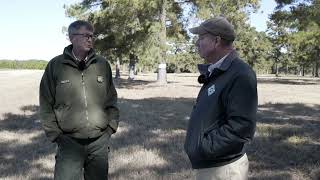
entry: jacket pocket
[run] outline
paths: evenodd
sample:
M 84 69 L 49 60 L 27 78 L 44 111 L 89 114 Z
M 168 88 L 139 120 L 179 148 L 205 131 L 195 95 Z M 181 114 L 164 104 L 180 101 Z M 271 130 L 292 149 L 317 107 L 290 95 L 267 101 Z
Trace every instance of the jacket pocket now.
M 62 122 L 64 119 L 65 113 L 68 106 L 65 104 L 60 104 L 56 106 L 55 109 L 55 114 L 58 122 Z
M 103 131 L 108 127 L 109 121 L 110 121 L 108 116 L 105 111 L 101 110 L 96 110 L 99 108 L 96 108 L 94 113 L 93 111 L 91 114 L 92 124 L 94 125 L 95 129 L 97 129 L 101 131 Z
M 70 105 L 62 104 L 63 105 L 59 105 L 55 112 L 57 118 L 58 124 L 61 130 L 65 133 L 72 133 L 76 131 L 77 131 L 78 127 L 75 126 L 74 120 L 71 116 L 70 118 L 70 111 L 72 111 L 72 107 Z
M 59 100 L 59 99 L 61 100 L 66 98 L 64 97 L 68 97 L 72 94 L 70 94 L 70 90 L 72 86 L 71 81 L 69 80 L 61 80 L 63 81 L 59 81 L 57 86 L 56 87 L 56 94 L 55 98 Z
M 203 130 L 200 135 L 199 150 L 201 155 L 203 159 L 214 159 L 215 157 L 215 152 L 213 152 L 212 147 L 213 149 L 212 139 L 209 134 L 214 132 L 217 128 L 219 128 L 220 123 L 221 122 L 217 121 L 215 123 L 211 125 L 207 128 Z
M 211 131 L 218 128 L 220 124 L 220 123 L 219 119 L 218 121 L 214 121 L 216 122 L 214 123 L 208 127 L 209 128 L 204 129 L 203 134 L 205 134 L 205 135 L 209 133 L 211 132 L 209 131 Z

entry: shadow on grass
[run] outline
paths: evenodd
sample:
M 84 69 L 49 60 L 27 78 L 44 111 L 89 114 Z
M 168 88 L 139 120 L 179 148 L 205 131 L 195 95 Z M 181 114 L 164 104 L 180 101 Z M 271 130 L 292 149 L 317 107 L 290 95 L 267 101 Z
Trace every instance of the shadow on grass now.
M 135 166 L 133 161 L 122 164 L 114 162 L 116 167 L 111 169 L 110 176 L 111 179 L 138 179 L 147 176 L 146 178 L 155 178 L 158 176 L 167 179 L 184 179 L 182 174 L 186 174 L 191 173 L 190 169 L 191 167 L 184 152 L 183 147 L 186 125 L 187 127 L 188 117 L 192 108 L 194 99 L 188 98 L 179 98 L 175 99 L 169 98 L 151 98 L 149 99 L 136 100 L 122 99 L 119 100 L 121 123 L 120 122 L 121 129 L 125 129 L 126 131 L 120 131 L 112 140 L 112 153 L 116 155 L 118 150 L 134 148 L 134 151 L 138 152 L 139 150 L 144 149 L 153 152 L 159 156 L 159 160 L 163 160 L 165 164 L 161 164 L 158 162 L 152 162 L 153 166 L 148 167 L 138 166 L 140 165 Z M 149 159 L 147 153 L 146 156 L 141 158 Z
M 119 99 L 119 104 L 121 115 L 120 131 L 112 137 L 111 146 L 110 171 L 109 179 L 193 179 L 193 173 L 183 147 L 188 119 L 194 100 L 193 98 L 167 98 L 160 97 L 154 98 L 134 100 L 128 99 Z M 318 172 L 320 156 L 319 136 L 320 122 L 319 105 L 309 106 L 302 104 L 266 104 L 259 107 L 258 118 L 258 126 L 256 136 L 248 151 L 250 163 L 250 178 L 256 180 L 264 179 L 268 180 L 283 179 L 292 179 L 298 173 L 297 178 L 310 178 Z M 30 106 L 21 108 L 31 111 L 31 115 L 23 115 L 7 114 L 5 118 L 0 121 L 0 132 L 16 133 L 16 137 L 8 138 L 4 141 L 0 141 L 0 179 L 12 176 L 17 176 L 32 173 L 32 168 L 48 174 L 53 174 L 53 169 L 49 169 L 42 164 L 33 164 L 38 160 L 55 152 L 55 145 L 47 141 L 41 130 L 37 114 L 38 106 Z M 19 142 L 19 135 L 29 135 L 33 132 L 37 133 L 27 141 Z M 141 157 L 134 157 L 141 149 L 143 152 Z M 135 164 L 135 160 L 140 159 L 143 165 Z M 157 157 L 152 159 L 148 152 L 154 153 Z M 130 157 L 118 161 L 122 157 Z
M 113 139 L 113 153 L 117 154 L 117 151 L 126 148 L 140 146 L 145 149 L 152 150 L 159 153 L 166 163 L 165 165 L 139 168 L 127 163 L 116 165 L 123 168 L 114 168 L 110 175 L 111 179 L 122 177 L 134 179 L 139 179 L 139 175 L 147 174 L 148 170 L 152 173 L 164 177 L 168 174 L 176 174 L 176 176 L 168 176 L 172 179 L 180 179 L 183 174 L 185 179 L 192 179 L 192 174 L 190 165 L 187 157 L 184 152 L 183 147 L 188 118 L 194 99 L 188 99 L 152 98 L 150 99 L 136 100 L 120 99 L 121 117 L 121 127 L 128 130 L 116 135 Z M 320 146 L 313 142 L 318 141 L 320 124 L 319 118 L 319 106 L 310 107 L 303 104 L 267 104 L 259 107 L 258 122 L 262 124 L 269 124 L 271 132 L 270 136 L 265 137 L 261 135 L 257 135 L 248 152 L 252 164 L 250 168 L 250 177 L 253 179 L 286 179 L 293 177 L 291 170 L 302 175 L 297 175 L 299 178 L 310 177 L 315 173 L 314 169 L 319 165 L 320 155 Z M 257 134 L 264 134 L 264 130 L 263 128 L 258 128 Z M 288 126 L 279 128 L 276 126 L 289 124 Z M 161 137 L 166 137 L 165 142 Z M 294 128 L 289 126 L 299 126 Z M 299 138 L 303 139 L 299 143 Z M 131 172 L 140 172 L 136 174 Z
M 178 77 L 198 77 L 199 75 L 199 73 L 176 73 L 175 76 Z
M 199 91 L 202 85 L 200 84 L 197 85 L 183 85 L 181 86 L 188 87 L 199 88 Z
M 304 104 L 273 104 L 269 103 L 259 107 L 258 118 L 258 124 L 255 139 L 252 144 L 248 154 L 252 162 L 251 169 L 253 179 L 301 179 L 308 178 L 319 179 L 320 163 L 320 144 L 319 140 L 320 134 L 319 130 L 320 128 L 320 110 L 320 105 L 308 106 Z
M 143 86 L 153 83 L 157 82 L 155 81 L 138 80 L 132 80 L 121 78 L 119 79 L 115 79 L 113 80 L 116 87 L 116 88 L 121 89 L 125 88 L 128 89 L 142 88 Z
M 261 84 L 277 84 L 294 85 L 313 85 L 320 84 L 320 80 L 312 79 L 305 79 L 299 78 L 293 79 L 289 79 L 271 78 L 263 78 L 259 77 L 258 79 L 258 83 Z
M 40 123 L 38 116 L 38 111 L 39 107 L 35 105 L 30 105 L 28 106 L 24 106 L 20 108 L 24 113 L 24 115 L 8 113 L 4 114 L 4 118 L 0 120 L 0 133 L 2 133 L 6 136 L 0 140 L 0 179 L 6 179 L 12 176 L 14 177 L 13 179 L 17 178 L 20 176 L 27 179 L 29 178 L 34 179 L 50 179 L 47 177 L 41 177 L 41 174 L 29 174 L 33 170 L 38 170 L 36 172 L 40 172 L 43 174 L 52 174 L 52 170 L 40 163 L 41 159 L 48 155 L 53 154 L 55 150 L 55 145 L 47 141 L 43 132 L 42 131 Z M 39 160 L 39 164 L 35 162 Z
M 113 81 L 117 89 L 143 89 L 146 87 L 144 86 L 153 87 L 157 87 L 162 86 L 164 85 L 158 84 L 156 80 L 132 80 L 120 78 L 121 79 L 114 79 Z M 173 84 L 178 83 L 175 81 L 167 81 L 167 84 Z
M 258 84 L 275 84 L 292 85 L 315 85 L 320 84 L 320 80 L 312 79 L 286 79 L 272 78 L 268 78 L 258 77 Z M 182 86 L 191 87 L 197 87 L 202 86 L 198 84 L 196 85 L 184 85 Z M 197 81 L 195 78 L 195 82 Z

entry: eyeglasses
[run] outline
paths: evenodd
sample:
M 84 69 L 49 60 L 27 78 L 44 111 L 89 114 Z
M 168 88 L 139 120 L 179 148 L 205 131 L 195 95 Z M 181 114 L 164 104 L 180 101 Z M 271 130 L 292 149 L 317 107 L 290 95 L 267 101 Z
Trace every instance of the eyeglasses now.
M 90 38 L 93 39 L 93 34 L 89 34 L 79 33 L 75 33 L 71 35 L 81 35 L 82 37 L 87 39 L 88 41 Z

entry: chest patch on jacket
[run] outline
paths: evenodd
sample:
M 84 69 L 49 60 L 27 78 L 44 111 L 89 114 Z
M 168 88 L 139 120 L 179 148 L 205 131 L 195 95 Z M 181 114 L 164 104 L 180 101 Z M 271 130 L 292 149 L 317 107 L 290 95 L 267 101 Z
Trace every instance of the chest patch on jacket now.
M 62 80 L 60 83 L 62 84 L 69 83 L 70 83 L 70 80 Z
M 210 96 L 215 93 L 215 85 L 213 84 L 212 86 L 208 88 L 208 96 Z
M 103 76 L 97 76 L 97 81 L 100 83 L 104 82 L 103 81 Z

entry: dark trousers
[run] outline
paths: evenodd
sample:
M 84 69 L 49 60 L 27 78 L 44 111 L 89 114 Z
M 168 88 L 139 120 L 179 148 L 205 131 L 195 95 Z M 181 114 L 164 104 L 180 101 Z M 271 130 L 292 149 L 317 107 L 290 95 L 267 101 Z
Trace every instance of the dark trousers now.
M 64 135 L 59 136 L 57 141 L 58 147 L 56 158 L 55 170 L 54 175 L 54 180 L 81 180 L 83 175 L 85 180 L 108 180 L 108 160 L 109 144 L 110 134 L 106 133 L 99 138 L 91 139 L 77 139 Z

